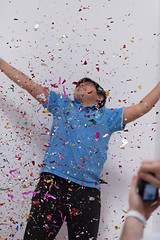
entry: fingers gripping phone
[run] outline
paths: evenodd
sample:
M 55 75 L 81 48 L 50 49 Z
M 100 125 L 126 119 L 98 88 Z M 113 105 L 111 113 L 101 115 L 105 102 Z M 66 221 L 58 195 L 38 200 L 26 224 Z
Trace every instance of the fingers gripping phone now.
M 142 198 L 142 200 L 147 201 L 153 201 L 157 200 L 158 196 L 158 188 L 155 187 L 155 186 L 144 180 L 140 179 L 138 182 L 138 192 L 139 194 Z M 155 174 L 149 173 L 153 175 Z

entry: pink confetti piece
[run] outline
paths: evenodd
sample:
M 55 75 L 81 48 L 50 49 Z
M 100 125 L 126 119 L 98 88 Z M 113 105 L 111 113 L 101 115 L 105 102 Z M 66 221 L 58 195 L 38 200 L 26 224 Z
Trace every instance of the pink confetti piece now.
M 8 198 L 9 196 L 12 200 L 14 197 L 14 196 L 10 194 L 8 194 Z
M 54 199 L 55 199 L 57 198 L 52 195 L 47 193 L 50 191 L 47 191 L 44 197 L 44 201 L 45 200 L 50 197 Z M 48 200 L 47 199 L 47 201 L 48 201 Z
M 65 90 L 65 86 L 63 86 L 63 90 L 65 97 L 65 101 L 67 98 Z
M 34 192 L 36 191 L 27 191 L 29 192 L 24 192 L 21 194 L 26 195 L 31 193 L 35 195 L 35 194 L 40 193 L 40 191 Z
M 53 236 L 53 232 L 50 232 L 48 235 L 48 237 L 52 234 Z
M 58 154 L 60 158 L 60 159 L 64 159 L 66 158 L 62 157 L 60 153 L 58 151 Z
M 63 216 L 62 213 L 59 209 L 59 211 L 61 215 L 62 222 L 65 222 L 66 218 L 66 217 L 65 215 L 63 220 Z
M 12 172 L 16 172 L 17 174 L 17 169 L 13 169 L 15 170 L 10 170 L 9 174 L 10 173 L 14 178 L 18 178 L 16 176 L 12 174 Z
M 47 197 L 51 197 L 51 198 L 55 199 L 57 198 L 52 195 L 48 194 Z
M 61 84 L 61 77 L 59 77 L 59 84 Z
M 100 133 L 98 132 L 96 132 L 96 138 L 99 138 L 100 137 Z

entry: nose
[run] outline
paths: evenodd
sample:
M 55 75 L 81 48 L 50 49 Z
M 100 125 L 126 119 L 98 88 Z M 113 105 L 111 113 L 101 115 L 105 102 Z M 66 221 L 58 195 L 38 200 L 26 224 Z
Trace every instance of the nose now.
M 80 85 L 76 87 L 80 88 L 84 87 L 84 84 L 82 83 L 80 84 L 78 84 Z

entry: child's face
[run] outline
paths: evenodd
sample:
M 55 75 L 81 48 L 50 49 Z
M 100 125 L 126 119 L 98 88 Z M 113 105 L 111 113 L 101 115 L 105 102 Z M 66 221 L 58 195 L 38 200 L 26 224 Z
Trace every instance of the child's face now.
M 99 98 L 103 97 L 101 95 L 100 97 L 97 93 L 97 91 L 95 85 L 91 82 L 82 82 L 84 83 L 80 83 L 75 89 L 74 96 L 75 97 L 83 104 L 84 102 L 84 105 L 91 105 L 97 102 L 98 102 Z

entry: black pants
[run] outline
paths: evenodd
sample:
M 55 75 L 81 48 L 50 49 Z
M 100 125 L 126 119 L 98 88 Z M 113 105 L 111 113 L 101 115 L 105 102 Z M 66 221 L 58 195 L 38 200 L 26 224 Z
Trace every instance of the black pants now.
M 85 187 L 70 181 L 64 179 L 49 173 L 41 173 L 40 180 L 35 191 L 36 191 L 32 199 L 32 205 L 25 233 L 24 240 L 42 240 L 54 239 L 59 231 L 64 221 L 67 221 L 68 232 L 69 240 L 95 240 L 97 237 L 99 223 L 100 213 L 100 191 L 95 188 Z

